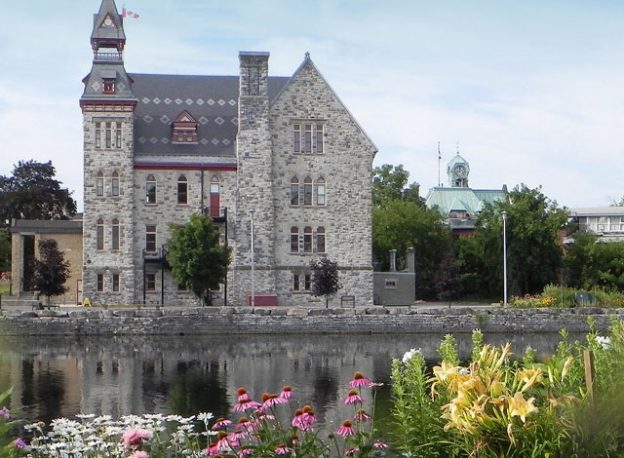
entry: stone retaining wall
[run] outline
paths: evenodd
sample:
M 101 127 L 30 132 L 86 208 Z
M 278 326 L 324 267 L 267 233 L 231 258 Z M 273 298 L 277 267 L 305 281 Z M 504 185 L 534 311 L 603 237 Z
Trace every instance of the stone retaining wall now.
M 564 328 L 571 332 L 585 332 L 589 329 L 587 321 L 590 316 L 596 321 L 598 329 L 607 329 L 611 318 L 624 319 L 624 309 L 601 309 L 593 308 L 559 309 L 451 308 L 357 307 L 352 309 L 228 307 L 96 310 L 46 310 L 35 312 L 2 310 L 0 316 L 0 335 L 179 335 L 268 334 L 421 333 L 447 333 L 469 332 L 477 327 L 488 333 L 557 332 Z

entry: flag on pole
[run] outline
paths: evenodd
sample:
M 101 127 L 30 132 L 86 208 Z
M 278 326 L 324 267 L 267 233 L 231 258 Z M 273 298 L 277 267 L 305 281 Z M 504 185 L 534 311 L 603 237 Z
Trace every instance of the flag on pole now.
M 440 148 L 440 142 L 438 142 L 438 159 L 441 160 L 442 158 Z
M 124 5 L 122 8 L 122 17 L 126 18 L 127 17 L 137 19 L 140 17 L 138 13 L 128 10 L 127 10 Z

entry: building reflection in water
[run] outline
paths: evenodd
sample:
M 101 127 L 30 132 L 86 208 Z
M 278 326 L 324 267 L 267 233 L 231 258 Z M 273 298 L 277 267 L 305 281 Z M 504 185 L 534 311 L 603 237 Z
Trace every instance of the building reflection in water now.
M 347 384 L 358 370 L 374 380 L 389 383 L 391 358 L 399 358 L 411 348 L 421 348 L 426 358 L 436 360 L 441 335 L 403 335 L 246 336 L 217 337 L 201 336 L 157 337 L 60 338 L 52 337 L 4 338 L 0 344 L 0 391 L 13 386 L 12 408 L 17 410 L 18 416 L 29 421 L 42 420 L 47 422 L 56 417 L 71 417 L 79 412 L 118 416 L 158 412 L 167 414 L 172 413 L 188 416 L 201 412 L 211 412 L 216 416 L 230 416 L 230 411 L 236 400 L 236 389 L 243 385 L 257 399 L 265 392 L 279 392 L 285 384 L 292 385 L 296 399 L 293 408 L 308 403 L 314 407 L 319 418 L 330 428 L 352 415 L 352 408 L 343 405 L 342 400 L 347 394 Z M 511 341 L 517 354 L 521 354 L 528 344 L 545 355 L 553 351 L 558 340 L 558 335 L 541 334 L 517 336 L 489 335 L 486 340 L 495 344 Z M 468 355 L 470 351 L 470 334 L 457 336 L 461 354 Z M 389 390 L 385 386 L 380 397 L 387 409 Z

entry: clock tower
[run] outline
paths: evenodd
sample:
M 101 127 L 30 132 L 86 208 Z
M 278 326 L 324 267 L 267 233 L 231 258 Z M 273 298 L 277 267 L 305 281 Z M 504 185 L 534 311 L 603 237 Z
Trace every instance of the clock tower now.
M 449 162 L 447 168 L 447 172 L 449 179 L 449 183 L 451 187 L 455 187 L 468 188 L 468 177 L 470 170 L 469 164 L 458 152 L 454 158 Z

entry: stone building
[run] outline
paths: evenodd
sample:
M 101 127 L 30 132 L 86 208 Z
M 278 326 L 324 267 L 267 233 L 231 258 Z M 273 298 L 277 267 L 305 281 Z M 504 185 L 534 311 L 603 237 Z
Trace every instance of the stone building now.
M 215 293 L 215 303 L 243 304 L 254 290 L 258 304 L 304 305 L 312 300 L 309 261 L 324 255 L 339 263 L 342 288 L 338 295 L 355 295 L 359 304 L 372 304 L 373 278 L 371 252 L 371 177 L 375 146 L 318 71 L 308 54 L 291 77 L 268 76 L 268 52 L 239 52 L 240 76 L 200 76 L 126 73 L 123 55 L 126 40 L 122 18 L 113 0 L 102 0 L 99 12 L 94 15 L 91 43 L 93 50 L 92 70 L 84 79 L 84 92 L 80 100 L 84 121 L 84 236 L 83 289 L 94 303 L 183 303 L 193 301 L 192 294 L 177 286 L 166 263 L 166 249 L 170 223 L 185 223 L 193 213 L 207 213 L 222 227 L 224 239 L 234 251 L 226 283 Z

